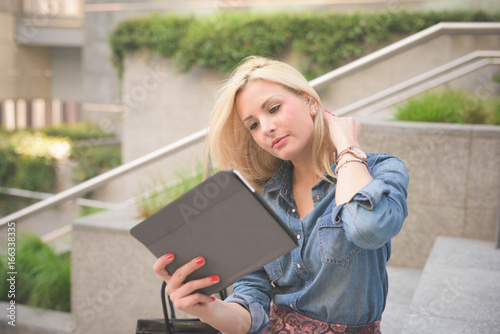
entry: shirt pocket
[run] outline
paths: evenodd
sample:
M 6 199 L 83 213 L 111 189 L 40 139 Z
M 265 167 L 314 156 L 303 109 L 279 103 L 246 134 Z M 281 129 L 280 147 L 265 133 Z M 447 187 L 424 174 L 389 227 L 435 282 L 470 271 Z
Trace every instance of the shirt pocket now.
M 283 276 L 283 272 L 280 260 L 279 258 L 265 265 L 264 268 L 270 280 L 273 284 L 279 279 Z
M 321 261 L 327 263 L 345 265 L 355 257 L 362 249 L 347 239 L 343 226 L 342 221 L 325 221 L 318 224 L 318 236 L 320 247 Z

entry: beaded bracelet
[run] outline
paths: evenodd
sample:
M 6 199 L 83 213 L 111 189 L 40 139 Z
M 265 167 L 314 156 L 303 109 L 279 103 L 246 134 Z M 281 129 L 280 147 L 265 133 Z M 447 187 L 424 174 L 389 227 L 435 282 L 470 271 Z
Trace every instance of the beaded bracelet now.
M 350 162 L 358 162 L 362 163 L 366 165 L 366 161 L 360 160 L 362 159 L 353 158 L 351 159 L 347 159 L 335 168 L 335 174 L 338 175 L 339 170 L 344 167 Z

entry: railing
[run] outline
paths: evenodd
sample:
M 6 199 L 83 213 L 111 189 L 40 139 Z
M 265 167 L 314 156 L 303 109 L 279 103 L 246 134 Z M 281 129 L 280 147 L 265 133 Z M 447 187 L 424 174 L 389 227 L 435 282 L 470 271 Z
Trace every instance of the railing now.
M 137 159 L 95 177 L 57 194 L 51 197 L 34 204 L 5 217 L 0 220 L 0 226 L 12 221 L 28 217 L 41 211 L 65 202 L 68 200 L 78 197 L 91 191 L 115 179 L 161 159 L 190 146 L 202 140 L 206 135 L 208 129 L 204 129 L 193 134 L 164 147 L 143 156 Z
M 500 51 L 476 51 L 459 58 L 415 77 L 369 96 L 341 108 L 334 110 L 336 115 L 346 115 L 357 111 L 357 115 L 364 116 L 372 114 L 425 91 L 451 81 L 489 65 L 500 65 Z
M 135 160 L 100 175 L 42 201 L 34 204 L 12 214 L 0 219 L 0 226 L 6 224 L 11 221 L 27 217 L 44 210 L 89 192 L 117 178 L 154 162 L 192 145 L 203 139 L 207 132 L 207 128 L 193 134 Z M 342 77 L 356 72 L 363 68 L 377 63 L 387 58 L 445 33 L 500 33 L 500 23 L 441 23 L 436 25 L 353 62 L 329 73 L 312 80 L 310 83 L 314 88 L 320 88 L 332 83 Z
M 498 34 L 500 31 L 500 23 L 439 23 L 413 35 L 370 54 L 326 74 L 311 81 L 310 84 L 317 89 L 322 88 L 334 82 L 347 75 L 353 74 L 362 69 L 380 62 L 389 57 L 391 57 L 411 48 L 444 34 Z
M 49 193 L 32 191 L 23 189 L 12 188 L 0 187 L 0 194 L 3 194 L 13 196 L 42 200 L 50 198 L 56 194 Z M 82 206 L 95 208 L 104 209 L 108 210 L 117 208 L 117 204 L 95 200 L 83 198 L 78 198 L 74 200 L 77 205 Z

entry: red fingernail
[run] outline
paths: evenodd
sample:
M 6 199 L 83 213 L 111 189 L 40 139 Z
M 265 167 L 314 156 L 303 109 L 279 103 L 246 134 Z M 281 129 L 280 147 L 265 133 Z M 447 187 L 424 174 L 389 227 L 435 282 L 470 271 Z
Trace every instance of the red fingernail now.
M 216 297 L 212 296 L 211 297 L 212 301 L 215 301 L 216 299 Z
M 325 109 L 324 112 L 325 112 L 333 116 L 334 116 L 336 115 L 332 113 Z
M 174 254 L 172 253 L 168 253 L 170 254 L 165 255 L 165 258 L 168 260 L 172 259 L 174 256 Z
M 214 275 L 210 277 L 210 281 L 213 281 L 214 282 L 219 280 L 219 276 L 218 275 Z
M 203 257 L 198 257 L 195 262 L 196 262 L 196 264 L 200 265 L 204 263 L 204 261 Z

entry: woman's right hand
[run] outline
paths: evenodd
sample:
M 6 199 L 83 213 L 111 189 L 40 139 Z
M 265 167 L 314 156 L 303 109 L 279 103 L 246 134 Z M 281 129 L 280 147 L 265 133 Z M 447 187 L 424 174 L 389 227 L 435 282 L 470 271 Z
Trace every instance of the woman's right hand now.
M 185 283 L 187 276 L 205 264 L 205 260 L 202 256 L 192 260 L 179 268 L 172 274 L 171 274 L 164 268 L 173 261 L 175 257 L 174 254 L 168 254 L 158 258 L 153 267 L 154 271 L 167 283 L 166 291 L 176 308 L 199 318 L 209 317 L 212 315 L 215 298 L 195 291 L 218 283 L 220 279 L 217 275 L 201 279 L 189 281 Z

